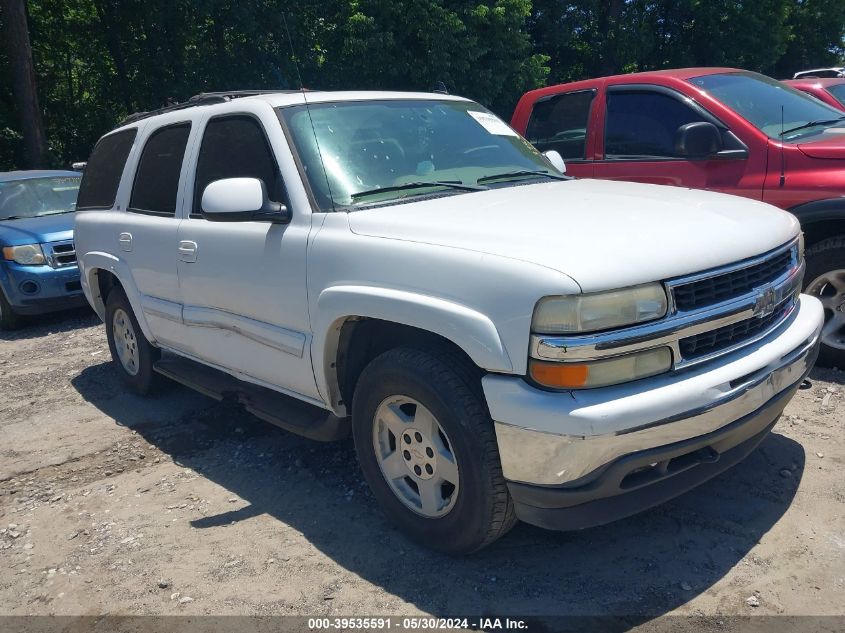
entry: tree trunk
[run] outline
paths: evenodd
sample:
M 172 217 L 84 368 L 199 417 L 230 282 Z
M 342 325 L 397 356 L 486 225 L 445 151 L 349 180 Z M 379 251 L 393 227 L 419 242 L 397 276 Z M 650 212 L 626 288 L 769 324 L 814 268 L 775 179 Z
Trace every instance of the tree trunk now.
M 24 0 L 0 0 L 3 14 L 3 38 L 12 73 L 13 91 L 20 119 L 21 130 L 24 142 L 26 166 L 30 168 L 46 167 L 48 147 L 37 92 L 37 85 L 33 61 Z

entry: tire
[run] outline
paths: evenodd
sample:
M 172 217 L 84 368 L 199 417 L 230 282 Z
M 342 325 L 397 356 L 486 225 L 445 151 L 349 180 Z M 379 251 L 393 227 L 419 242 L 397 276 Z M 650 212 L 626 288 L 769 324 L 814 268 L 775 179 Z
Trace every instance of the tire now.
M 18 328 L 21 324 L 21 317 L 16 313 L 8 302 L 2 290 L 0 290 L 0 330 L 13 330 Z
M 453 555 L 467 554 L 485 547 L 509 531 L 516 522 L 514 508 L 502 472 L 494 428 L 483 399 L 478 379 L 464 359 L 442 352 L 431 353 L 409 348 L 395 348 L 377 357 L 362 372 L 355 389 L 352 410 L 353 437 L 362 471 L 375 497 L 390 520 L 412 539 L 427 547 Z M 427 412 L 433 416 L 435 432 L 428 431 L 433 426 Z M 433 505 L 431 494 L 423 493 L 436 490 Z M 389 478 L 385 471 L 398 476 Z
M 828 238 L 815 244 L 806 251 L 805 293 L 818 297 L 822 301 L 825 311 L 825 324 L 822 334 L 822 345 L 817 363 L 821 366 L 845 368 L 845 236 L 840 235 Z
M 154 392 L 163 378 L 153 370 L 154 363 L 160 359 L 161 352 L 146 339 L 139 325 L 128 300 L 122 288 L 114 287 L 109 294 L 106 303 L 106 316 L 105 321 L 108 343 L 114 365 L 126 385 L 137 394 L 144 395 Z

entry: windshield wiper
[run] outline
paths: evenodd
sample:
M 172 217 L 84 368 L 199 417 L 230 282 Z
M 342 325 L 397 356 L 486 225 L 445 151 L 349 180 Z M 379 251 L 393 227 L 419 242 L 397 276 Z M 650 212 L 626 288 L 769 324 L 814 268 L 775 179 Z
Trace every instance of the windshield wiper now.
M 515 178 L 520 177 L 537 176 L 541 176 L 559 180 L 569 180 L 570 178 L 562 174 L 555 174 L 550 172 L 539 170 L 519 170 L 517 171 L 507 172 L 485 176 L 477 179 L 477 183 L 481 183 L 495 180 Z
M 781 138 L 782 137 L 790 133 L 798 131 L 804 129 L 821 125 L 827 125 L 831 124 L 836 123 L 845 119 L 845 116 L 844 116 L 833 119 L 811 121 L 806 123 L 786 130 L 780 133 Z
M 487 188 L 474 185 L 469 185 L 465 184 L 460 181 L 416 181 L 403 184 L 371 189 L 354 193 L 350 196 L 353 200 L 370 195 L 374 195 L 382 193 L 423 188 L 436 187 L 436 186 L 468 191 L 477 191 L 484 190 Z
M 0 221 L 13 220 L 24 219 L 25 216 L 14 215 L 0 218 Z
M 60 214 L 72 213 L 76 210 L 54 210 L 56 211 L 51 211 L 43 213 L 36 214 L 34 217 L 39 217 L 55 215 Z

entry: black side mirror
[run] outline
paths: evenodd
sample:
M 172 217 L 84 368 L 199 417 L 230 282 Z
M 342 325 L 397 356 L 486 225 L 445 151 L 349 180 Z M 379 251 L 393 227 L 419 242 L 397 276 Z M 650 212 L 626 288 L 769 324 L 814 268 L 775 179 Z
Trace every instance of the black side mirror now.
M 718 128 L 710 122 L 699 121 L 682 125 L 677 130 L 675 136 L 675 148 L 677 155 L 692 158 L 705 158 L 716 154 L 723 149 L 721 134 Z

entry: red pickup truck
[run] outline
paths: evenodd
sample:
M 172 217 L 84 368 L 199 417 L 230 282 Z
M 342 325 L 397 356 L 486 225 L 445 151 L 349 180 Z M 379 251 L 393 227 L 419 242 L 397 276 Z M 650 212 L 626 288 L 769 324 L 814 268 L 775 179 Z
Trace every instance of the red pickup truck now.
M 822 298 L 826 318 L 820 362 L 845 368 L 845 113 L 761 74 L 730 68 L 690 68 L 613 76 L 547 87 L 524 94 L 513 113 L 511 125 L 543 152 L 556 151 L 565 161 L 567 173 L 577 177 L 616 179 L 714 190 L 765 201 L 796 214 L 805 234 L 807 266 L 804 291 Z

